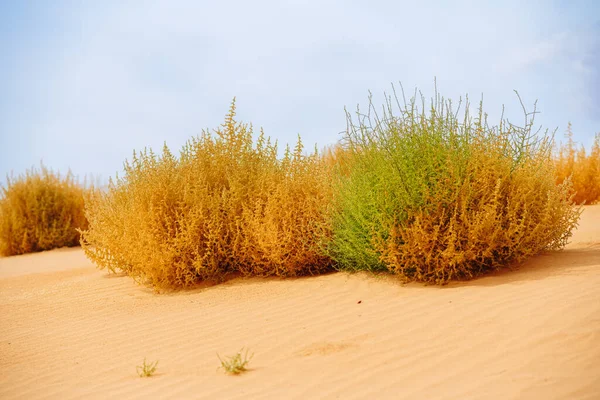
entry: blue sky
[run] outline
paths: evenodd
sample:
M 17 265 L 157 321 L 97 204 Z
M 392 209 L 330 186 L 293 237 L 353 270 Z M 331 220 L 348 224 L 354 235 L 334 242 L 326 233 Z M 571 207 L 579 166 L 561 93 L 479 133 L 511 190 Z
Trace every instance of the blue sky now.
M 89 1 L 0 1 L 0 183 L 11 170 L 18 174 L 43 160 L 47 166 L 63 171 L 70 169 L 80 176 L 92 174 L 104 181 L 122 169 L 122 163 L 134 150 L 149 146 L 159 151 L 164 141 L 175 151 L 191 136 L 220 125 L 233 97 L 237 96 L 238 118 L 264 129 L 266 134 L 282 143 L 294 142 L 299 133 L 308 147 L 328 145 L 338 140 L 345 125 L 344 106 L 366 105 L 369 89 L 379 105 L 384 91 L 389 91 L 392 83 L 401 82 L 407 90 L 420 89 L 426 97 L 432 96 L 434 76 L 441 94 L 455 100 L 466 94 L 476 103 L 483 93 L 484 107 L 493 123 L 499 118 L 503 103 L 512 122 L 524 121 L 514 89 L 518 90 L 529 109 L 538 99 L 537 125 L 554 130 L 561 139 L 571 120 L 576 141 L 588 146 L 600 128 L 600 7 L 596 1 L 377 1 L 195 1 L 191 0 Z

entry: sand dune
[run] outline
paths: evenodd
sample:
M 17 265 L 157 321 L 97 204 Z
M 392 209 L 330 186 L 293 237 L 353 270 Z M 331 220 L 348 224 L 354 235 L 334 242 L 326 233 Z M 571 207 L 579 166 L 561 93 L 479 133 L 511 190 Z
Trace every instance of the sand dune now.
M 107 398 L 198 399 L 203 398 L 246 399 L 275 398 L 298 399 L 600 399 L 600 206 L 587 206 L 571 243 L 564 251 L 542 254 L 516 269 L 466 283 L 455 283 L 441 288 L 417 284 L 401 285 L 394 278 L 342 273 L 291 280 L 267 279 L 237 279 L 221 285 L 190 291 L 158 295 L 123 276 L 112 276 L 95 269 L 78 248 L 0 259 L 0 398 L 51 399 Z M 216 353 L 226 357 L 244 347 L 255 353 L 246 375 L 228 376 L 221 371 Z M 145 358 L 160 361 L 155 377 L 139 379 L 135 369 Z

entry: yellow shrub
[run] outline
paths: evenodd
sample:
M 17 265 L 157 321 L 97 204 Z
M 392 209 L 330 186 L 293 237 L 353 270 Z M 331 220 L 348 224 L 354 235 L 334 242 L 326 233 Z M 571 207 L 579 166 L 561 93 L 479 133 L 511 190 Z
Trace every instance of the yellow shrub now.
M 229 273 L 240 272 L 245 274 L 291 276 L 315 273 L 330 268 L 332 261 L 321 252 L 322 243 L 330 233 L 326 223 L 325 212 L 330 194 L 326 170 L 317 154 L 303 156 L 300 141 L 293 152 L 288 150 L 281 161 L 277 156 L 277 148 L 262 132 L 257 143 L 253 144 L 252 127 L 235 121 L 235 103 L 233 103 L 224 124 L 211 135 L 208 131 L 188 141 L 177 158 L 165 146 L 162 156 L 157 156 L 150 150 L 134 156 L 132 162 L 125 164 L 125 176 L 110 182 L 107 192 L 95 192 L 87 201 L 86 212 L 91 227 L 82 233 L 82 244 L 86 254 L 100 267 L 113 271 L 123 271 L 135 278 L 156 288 L 187 287 L 206 279 L 221 280 Z
M 300 140 L 293 154 L 288 149 L 282 161 L 276 161 L 273 156 L 272 163 L 277 168 L 270 168 L 261 176 L 251 202 L 253 206 L 244 208 L 241 229 L 246 239 L 243 249 L 238 255 L 239 268 L 244 274 L 265 275 L 292 276 L 322 272 L 330 267 L 332 263 L 329 257 L 324 255 L 321 248 L 331 234 L 331 230 L 325 219 L 325 211 L 329 204 L 331 195 L 330 176 L 321 159 L 316 152 L 309 156 L 303 156 Z
M 451 179 L 448 184 L 457 184 L 456 189 L 435 191 L 427 199 L 427 203 L 434 206 L 426 211 L 422 209 L 409 212 L 408 223 L 394 226 L 387 241 L 379 241 L 381 259 L 389 270 L 411 280 L 445 283 L 450 280 L 472 278 L 512 263 L 517 263 L 544 250 L 557 250 L 564 246 L 578 220 L 580 210 L 572 206 L 569 182 L 555 185 L 551 160 L 542 153 L 533 154 L 534 158 L 523 161 L 515 166 L 511 158 L 503 157 L 501 146 L 495 147 L 488 141 L 485 147 L 472 147 L 465 180 Z
M 568 142 L 564 145 L 560 144 L 558 155 L 556 159 L 556 179 L 557 183 L 561 183 L 570 177 L 572 182 L 572 190 L 574 194 L 574 201 L 578 204 L 593 204 L 600 201 L 600 133 L 596 134 L 594 143 L 590 153 L 586 154 L 586 149 L 582 146 L 576 150 L 572 135 L 570 123 L 567 133 Z
M 7 256 L 40 251 L 67 246 L 75 246 L 79 244 L 79 237 L 78 228 L 86 229 L 87 223 L 84 214 L 84 188 L 76 183 L 71 173 L 67 174 L 64 178 L 41 165 L 40 172 L 33 168 L 21 176 L 7 178 L 7 187 L 3 187 L 0 196 L 0 255 Z

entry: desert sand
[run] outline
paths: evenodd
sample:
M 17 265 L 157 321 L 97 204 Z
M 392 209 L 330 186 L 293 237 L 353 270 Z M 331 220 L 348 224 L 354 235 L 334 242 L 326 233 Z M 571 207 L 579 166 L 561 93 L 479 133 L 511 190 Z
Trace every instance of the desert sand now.
M 0 259 L 0 399 L 132 399 L 213 399 L 543 399 L 600 399 L 600 205 L 586 207 L 579 226 L 566 250 L 538 255 L 516 269 L 468 282 L 441 287 L 399 283 L 394 277 L 339 273 L 296 279 L 236 279 L 220 285 L 159 295 L 127 278 L 95 269 L 80 249 L 67 249 Z M 236 377 L 224 374 L 217 357 L 235 354 L 243 346 L 254 354 L 247 372 Z M 155 376 L 141 379 L 135 371 L 145 358 L 159 362 Z

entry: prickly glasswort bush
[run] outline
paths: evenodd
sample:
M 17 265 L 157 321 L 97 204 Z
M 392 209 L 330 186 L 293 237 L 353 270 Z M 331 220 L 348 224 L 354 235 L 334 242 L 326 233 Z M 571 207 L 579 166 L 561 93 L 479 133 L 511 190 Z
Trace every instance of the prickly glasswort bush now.
M 68 173 L 64 178 L 41 165 L 39 172 L 34 168 L 19 176 L 7 178 L 7 186 L 1 188 L 0 199 L 0 256 L 8 256 L 40 251 L 67 246 L 77 246 L 79 242 L 79 234 L 76 229 L 84 229 L 88 226 L 84 214 L 84 187 L 76 182 L 72 174 Z
M 552 142 L 547 134 L 532 133 L 533 113 L 526 113 L 525 128 L 516 127 L 503 119 L 498 127 L 489 127 L 480 105 L 478 118 L 471 120 L 468 103 L 463 120 L 458 119 L 451 102 L 443 100 L 437 93 L 427 112 L 423 98 L 420 112 L 414 97 L 402 105 L 394 95 L 399 111 L 395 116 L 391 96 L 379 115 L 370 101 L 367 115 L 357 112 L 358 123 L 348 113 L 348 128 L 343 145 L 349 163 L 338 176 L 334 185 L 333 237 L 327 251 L 342 270 L 390 270 L 406 279 L 443 284 L 449 280 L 470 278 L 523 259 L 546 249 L 558 249 L 565 244 L 577 222 L 580 210 L 573 205 L 569 180 L 556 186 L 551 151 Z
M 555 161 L 556 165 L 556 181 L 560 184 L 570 177 L 572 184 L 572 191 L 574 194 L 574 201 L 578 204 L 593 204 L 600 201 L 600 133 L 596 134 L 590 153 L 586 154 L 586 149 L 582 146 L 578 149 L 575 148 L 575 144 L 572 137 L 571 125 L 569 124 L 567 134 L 568 142 L 564 145 L 560 144 L 560 149 Z
M 331 234 L 326 212 L 331 196 L 330 174 L 318 154 L 304 155 L 300 140 L 292 152 L 288 147 L 282 160 L 277 157 L 277 146 L 261 133 L 257 143 L 253 144 L 252 127 L 235 121 L 235 102 L 233 102 L 224 124 L 212 134 L 205 131 L 198 137 L 190 139 L 176 158 L 165 145 L 162 155 L 158 156 L 149 149 L 134 155 L 132 161 L 124 163 L 125 175 L 110 181 L 107 192 L 96 191 L 86 202 L 86 214 L 90 222 L 89 229 L 82 232 L 82 245 L 88 257 L 100 267 L 113 271 L 123 271 L 138 280 L 158 288 L 187 287 L 204 280 L 221 280 L 227 274 L 233 272 L 256 275 L 294 276 L 321 272 L 331 267 L 332 260 L 323 253 L 324 243 Z

